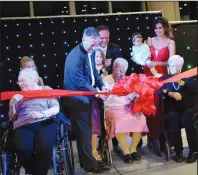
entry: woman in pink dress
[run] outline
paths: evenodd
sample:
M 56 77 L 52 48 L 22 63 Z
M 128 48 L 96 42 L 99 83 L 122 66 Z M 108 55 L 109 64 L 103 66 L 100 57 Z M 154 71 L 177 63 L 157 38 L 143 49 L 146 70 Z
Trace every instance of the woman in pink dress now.
M 107 133 L 109 139 L 116 137 L 123 151 L 124 155 L 124 160 L 126 163 L 130 163 L 134 160 L 140 160 L 141 158 L 138 154 L 136 150 L 138 144 L 140 140 L 142 135 L 141 133 L 144 132 L 148 132 L 145 115 L 141 112 L 135 113 L 137 114 L 132 114 L 131 109 L 132 108 L 134 103 L 135 103 L 136 98 L 138 98 L 138 94 L 134 93 L 132 93 L 126 96 L 109 95 L 108 99 L 104 102 L 105 104 L 105 117 Z M 125 59 L 121 58 L 118 58 L 114 61 L 113 66 L 113 74 L 107 76 L 103 78 L 107 88 L 112 89 L 115 84 L 116 81 L 124 78 L 126 72 L 128 68 L 128 63 Z M 126 136 L 129 136 L 132 132 L 132 142 L 130 148 L 129 147 L 128 149 Z
M 158 73 L 163 75 L 161 76 L 167 75 L 167 62 L 169 58 L 170 57 L 174 55 L 175 55 L 175 43 L 172 39 L 172 37 L 169 25 L 168 20 L 163 17 L 158 17 L 154 22 L 154 31 L 156 35 L 155 37 L 151 38 L 148 39 L 147 44 L 149 45 L 151 54 L 151 58 L 150 59 L 152 62 L 148 65 L 144 67 L 143 72 L 145 74 L 148 76 L 153 76 L 153 75 L 150 70 L 151 69 L 149 68 L 154 66 Z M 147 123 L 149 128 L 150 134 L 150 138 L 152 138 L 152 140 L 159 140 L 160 134 L 160 115 L 159 100 L 157 95 L 155 95 L 155 103 L 157 110 L 157 115 L 152 117 L 147 117 Z M 149 141 L 148 146 L 150 146 L 150 139 L 148 139 Z M 157 156 L 161 153 L 157 152 Z

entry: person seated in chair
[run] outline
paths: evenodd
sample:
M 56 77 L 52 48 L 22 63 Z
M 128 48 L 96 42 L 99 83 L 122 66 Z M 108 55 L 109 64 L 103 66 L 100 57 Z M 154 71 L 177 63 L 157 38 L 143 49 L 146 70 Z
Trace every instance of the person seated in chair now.
M 47 175 L 49 166 L 51 159 L 53 147 L 56 142 L 56 128 L 57 126 L 55 120 L 51 117 L 59 113 L 59 104 L 57 100 L 52 98 L 41 98 L 29 99 L 23 98 L 23 96 L 19 94 L 15 94 L 11 99 L 9 105 L 9 117 L 13 122 L 14 136 L 14 148 L 18 155 L 21 163 L 25 170 L 26 174 L 37 175 Z M 37 71 L 31 68 L 24 68 L 19 73 L 18 80 L 17 84 L 18 84 L 22 91 L 52 89 L 48 86 L 38 86 L 39 76 Z
M 138 93 L 137 95 L 135 92 L 125 96 L 109 95 L 108 100 L 104 101 L 105 107 L 105 118 L 107 130 L 107 134 L 110 140 L 114 137 L 116 137 L 122 149 L 124 156 L 124 161 L 127 163 L 131 163 L 135 160 L 139 160 L 142 158 L 138 154 L 136 149 L 142 135 L 142 132 L 148 132 L 148 127 L 147 127 L 145 115 L 141 112 L 135 113 L 137 114 L 132 114 L 131 109 L 132 108 L 136 98 L 138 98 Z M 128 63 L 125 59 L 121 58 L 118 58 L 114 61 L 113 66 L 113 71 L 112 75 L 108 75 L 103 78 L 107 88 L 112 89 L 115 84 L 117 80 L 123 79 L 125 75 L 128 68 Z M 132 140 L 130 148 L 128 148 L 126 136 L 127 136 L 131 135 L 129 134 L 132 133 Z
M 185 78 L 176 82 L 170 83 L 166 83 L 157 93 L 165 96 L 164 105 L 164 111 L 167 117 L 168 126 L 170 129 L 171 134 L 174 147 L 177 155 L 173 159 L 178 163 L 183 162 L 183 146 L 181 134 L 181 125 L 184 126 L 186 132 L 189 149 L 189 154 L 186 160 L 187 163 L 191 163 L 197 160 L 197 150 L 196 131 L 194 127 L 193 116 L 195 112 L 194 107 L 195 105 L 197 84 L 196 79 L 190 78 Z M 164 80 L 173 76 L 180 73 L 182 69 L 184 63 L 184 59 L 178 55 L 173 55 L 175 56 L 170 57 L 168 61 L 168 73 L 170 74 L 162 78 Z

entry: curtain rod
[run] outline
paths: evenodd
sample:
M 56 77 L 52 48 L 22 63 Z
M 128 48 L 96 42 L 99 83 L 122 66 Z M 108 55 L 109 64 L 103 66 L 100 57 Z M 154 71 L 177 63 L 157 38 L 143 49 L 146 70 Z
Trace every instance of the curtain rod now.
M 198 23 L 198 20 L 188 20 L 186 21 L 170 21 L 169 23 L 173 25 L 176 24 L 180 24 L 189 23 L 187 24 L 192 23 Z
M 78 17 L 92 17 L 107 16 L 123 15 L 127 15 L 142 14 L 152 14 L 163 13 L 160 11 L 148 11 L 144 12 L 135 12 L 119 13 L 115 13 L 99 14 L 95 14 L 79 15 L 66 15 L 50 16 L 40 16 L 28 17 L 30 16 L 26 17 L 6 17 L 0 18 L 0 20 L 10 20 L 25 19 L 40 19 L 51 18 L 49 19 L 54 18 L 63 18 Z

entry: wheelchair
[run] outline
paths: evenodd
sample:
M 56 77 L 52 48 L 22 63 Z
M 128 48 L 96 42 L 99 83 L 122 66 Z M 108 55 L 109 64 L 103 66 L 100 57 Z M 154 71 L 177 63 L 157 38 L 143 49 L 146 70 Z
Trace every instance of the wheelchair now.
M 163 96 L 161 98 L 161 111 L 162 111 L 164 115 L 161 116 L 161 135 L 159 140 L 156 140 L 158 147 L 159 150 L 164 153 L 165 159 L 165 160 L 169 161 L 171 158 L 171 153 L 173 152 L 172 147 L 173 149 L 173 140 L 171 136 L 171 131 L 168 125 L 169 125 L 167 120 L 168 116 L 168 113 L 165 113 L 164 108 L 164 101 L 162 101 L 166 98 Z M 198 138 L 198 109 L 196 105 L 196 104 L 189 110 L 192 110 L 193 115 L 192 118 L 194 124 L 194 128 L 196 129 L 197 140 Z M 184 127 L 182 123 L 180 125 L 180 129 L 183 129 Z
M 75 173 L 74 161 L 72 143 L 69 139 L 69 128 L 71 127 L 71 123 L 69 119 L 60 112 L 60 113 L 55 116 L 51 117 L 57 122 L 57 128 L 56 132 L 57 134 L 56 143 L 53 148 L 52 158 L 52 162 L 54 175 L 71 175 Z M 0 162 L 0 174 L 5 175 L 20 175 L 20 168 L 22 167 L 18 158 L 17 154 L 11 147 L 12 137 L 13 139 L 12 132 L 13 134 L 12 123 L 9 121 L 5 122 L 0 123 L 0 129 L 1 131 L 5 131 L 1 139 L 0 140 L 0 153 L 1 157 Z
M 160 117 L 160 129 L 159 131 L 160 135 L 158 139 L 157 140 L 153 139 L 151 134 L 150 134 L 147 135 L 149 141 L 150 139 L 150 143 L 148 146 L 152 153 L 153 152 L 156 156 L 161 157 L 164 155 L 166 161 L 169 161 L 171 157 L 171 149 L 172 145 L 171 141 L 170 132 L 168 126 L 167 119 L 167 115 L 164 110 L 164 102 L 165 98 L 164 94 L 160 94 L 159 97 L 159 101 L 158 112 L 157 117 Z M 140 145 L 141 147 L 141 142 L 137 145 Z

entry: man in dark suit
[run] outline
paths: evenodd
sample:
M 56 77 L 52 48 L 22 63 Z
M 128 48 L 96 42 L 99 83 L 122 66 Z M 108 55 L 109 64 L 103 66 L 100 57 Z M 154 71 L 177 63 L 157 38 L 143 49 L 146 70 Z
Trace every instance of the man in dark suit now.
M 110 31 L 108 27 L 104 25 L 102 25 L 97 27 L 99 32 L 99 43 L 98 45 L 103 51 L 106 56 L 106 60 L 105 65 L 106 69 L 108 72 L 108 74 L 112 74 L 112 71 L 113 63 L 117 57 L 122 57 L 121 49 L 120 49 L 119 45 L 118 45 L 111 43 L 110 42 Z M 112 140 L 113 146 L 113 148 L 114 152 L 120 155 L 121 151 L 121 150 L 118 146 L 118 142 L 115 136 Z
M 98 91 L 92 86 L 97 85 L 100 89 L 105 90 L 105 86 L 96 69 L 95 64 L 95 59 L 92 55 L 93 49 L 97 44 L 99 35 L 98 30 L 93 27 L 89 27 L 84 30 L 83 34 L 82 43 L 73 48 L 66 58 L 65 66 L 64 71 L 64 89 L 68 90 L 79 91 L 87 91 L 94 92 Z M 71 121 L 72 125 L 72 129 L 76 136 L 77 145 L 78 149 L 80 162 L 81 166 L 85 171 L 92 172 L 100 173 L 109 170 L 109 168 L 98 164 L 92 154 L 91 135 L 92 137 L 91 114 L 91 109 L 90 100 L 95 96 L 79 96 L 77 97 L 69 97 L 64 99 L 64 103 L 69 109 L 69 114 Z M 102 99 L 105 100 L 106 96 L 102 95 L 96 96 Z
M 98 26 L 99 36 L 99 47 L 102 48 L 103 51 L 105 55 L 107 60 L 106 59 L 105 65 L 108 72 L 110 75 L 112 72 L 112 68 L 114 60 L 119 57 L 122 57 L 121 50 L 119 46 L 120 45 L 118 45 L 111 43 L 110 42 L 110 31 L 108 27 L 104 25 L 100 25 L 102 26 Z

